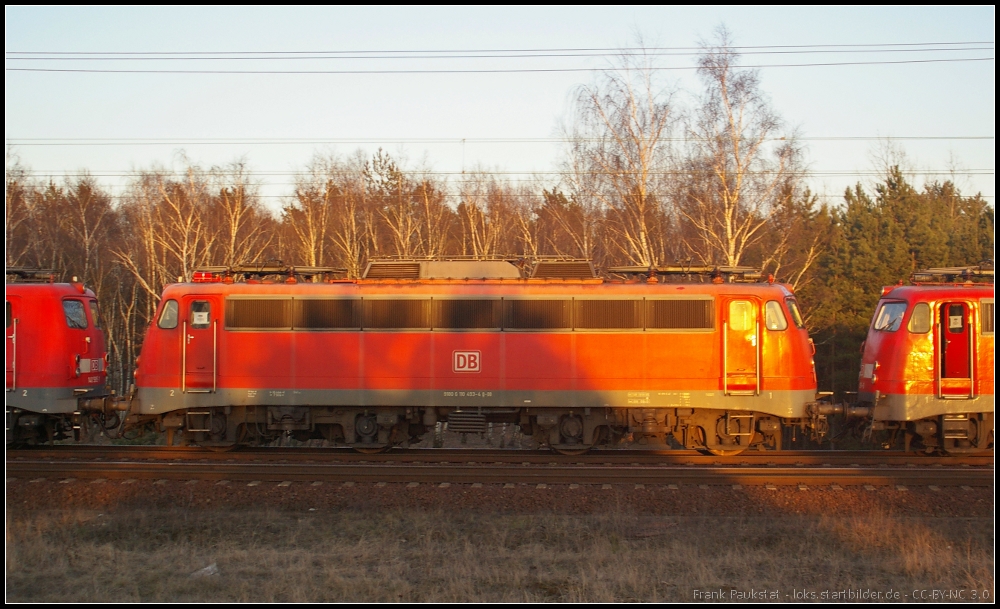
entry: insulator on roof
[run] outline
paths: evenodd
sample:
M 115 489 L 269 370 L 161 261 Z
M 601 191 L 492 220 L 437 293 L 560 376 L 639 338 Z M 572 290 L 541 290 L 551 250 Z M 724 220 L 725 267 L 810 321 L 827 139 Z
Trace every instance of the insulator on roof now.
M 994 283 L 994 260 L 988 260 L 974 266 L 931 268 L 914 272 L 909 279 L 913 283 L 963 283 L 967 282 L 980 283 Z
M 733 266 L 735 267 L 703 265 L 704 266 L 686 265 L 664 265 L 662 266 L 627 266 L 611 267 L 607 269 L 610 274 L 621 275 L 631 277 L 641 276 L 650 277 L 657 276 L 660 281 L 668 283 L 683 283 L 692 282 L 699 283 L 717 280 L 727 283 L 747 283 L 758 282 L 763 279 L 762 270 L 752 267 Z
M 6 277 L 8 282 L 33 283 L 51 282 L 55 280 L 56 271 L 52 269 L 45 269 L 33 267 L 24 267 L 19 266 L 15 267 L 6 267 L 5 270 Z
M 305 266 L 298 266 L 286 265 L 280 261 L 269 261 L 268 263 L 254 264 L 243 264 L 228 266 L 202 266 L 195 269 L 195 273 L 201 273 L 221 278 L 226 277 L 234 279 L 259 279 L 270 276 L 285 279 L 295 277 L 295 278 L 310 279 L 316 277 L 325 277 L 333 275 L 342 275 L 346 273 L 346 269 L 333 267 Z

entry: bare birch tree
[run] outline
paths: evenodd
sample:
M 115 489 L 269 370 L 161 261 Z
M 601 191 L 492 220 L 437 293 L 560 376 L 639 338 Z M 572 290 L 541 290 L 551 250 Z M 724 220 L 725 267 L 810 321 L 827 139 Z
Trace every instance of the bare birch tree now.
M 688 128 L 689 154 L 686 163 L 686 180 L 682 183 L 679 209 L 693 232 L 686 241 L 690 251 L 703 262 L 739 266 L 748 249 L 761 238 L 768 221 L 778 208 L 776 201 L 782 192 L 793 186 L 800 175 L 799 166 L 800 150 L 793 136 L 784 132 L 784 122 L 772 108 L 760 88 L 760 80 L 757 71 L 739 68 L 739 56 L 726 29 L 719 28 L 715 44 L 705 44 L 699 60 L 699 74 L 705 82 L 706 92 Z
M 244 161 L 240 160 L 220 168 L 213 168 L 210 177 L 213 196 L 210 201 L 214 212 L 213 222 L 219 235 L 212 263 L 230 266 L 254 261 L 261 257 L 261 252 L 266 252 L 274 239 L 273 220 L 261 203 L 258 195 L 259 185 L 252 177 Z
M 568 134 L 571 144 L 565 167 L 569 182 L 569 190 L 577 201 L 594 200 L 605 213 L 609 245 L 619 250 L 619 255 L 630 263 L 648 266 L 660 262 L 651 234 L 655 228 L 657 216 L 664 213 L 666 187 L 664 183 L 671 164 L 670 136 L 679 116 L 672 104 L 672 94 L 657 81 L 651 57 L 644 53 L 624 52 L 616 68 L 605 71 L 598 84 L 582 87 L 577 91 L 574 123 Z

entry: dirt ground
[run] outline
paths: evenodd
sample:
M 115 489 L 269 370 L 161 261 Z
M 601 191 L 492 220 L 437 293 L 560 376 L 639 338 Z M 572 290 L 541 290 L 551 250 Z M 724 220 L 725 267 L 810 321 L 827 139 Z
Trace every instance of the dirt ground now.
M 554 485 L 504 485 L 308 484 L 186 482 L 7 480 L 6 493 L 6 601 L 11 602 L 222 602 L 415 601 L 419 602 L 554 601 L 848 601 L 991 600 L 994 592 L 993 489 L 861 488 L 832 489 L 698 487 Z

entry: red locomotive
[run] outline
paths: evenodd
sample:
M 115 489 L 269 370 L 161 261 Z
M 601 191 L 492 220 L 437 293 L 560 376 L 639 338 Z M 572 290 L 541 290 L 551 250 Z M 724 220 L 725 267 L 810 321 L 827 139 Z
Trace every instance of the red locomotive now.
M 193 282 L 167 285 L 143 344 L 137 368 L 130 420 L 157 422 L 172 445 L 176 430 L 198 444 L 228 446 L 271 441 L 284 435 L 337 441 L 368 452 L 415 440 L 444 421 L 451 432 L 484 432 L 489 422 L 512 423 L 557 451 L 574 454 L 627 435 L 663 442 L 669 435 L 681 446 L 732 455 L 751 446 L 781 448 L 782 431 L 792 426 L 822 432 L 823 417 L 815 415 L 816 385 L 812 346 L 790 287 L 760 279 L 747 269 L 619 268 L 620 281 L 596 278 L 591 263 L 542 261 L 520 267 L 507 261 L 437 261 L 372 262 L 361 280 L 320 280 L 329 269 L 276 267 L 210 268 L 197 272 Z
M 902 432 L 907 451 L 915 438 L 927 450 L 938 448 L 950 453 L 975 452 L 992 447 L 994 426 L 994 292 L 992 264 L 973 267 L 931 269 L 914 274 L 910 286 L 885 287 L 864 343 L 859 382 L 860 414 L 871 417 L 872 429 Z
M 92 399 L 99 405 L 106 394 L 107 353 L 95 294 L 74 279 L 72 283 L 54 283 L 52 272 L 33 269 L 9 268 L 5 271 L 15 282 L 6 284 L 6 375 L 7 443 L 46 441 L 62 438 L 79 430 L 81 412 Z

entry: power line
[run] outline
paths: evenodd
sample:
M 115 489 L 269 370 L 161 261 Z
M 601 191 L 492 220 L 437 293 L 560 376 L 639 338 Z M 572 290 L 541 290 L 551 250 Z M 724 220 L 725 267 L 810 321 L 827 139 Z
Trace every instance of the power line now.
M 187 74 L 306 75 L 317 75 L 412 74 L 458 74 L 537 73 L 560 73 L 602 71 L 606 68 L 509 68 L 487 69 L 427 69 L 395 70 L 171 70 L 167 69 L 157 70 L 47 68 L 13 68 L 5 67 L 5 71 L 13 72 L 64 73 L 166 74 Z M 874 65 L 890 65 L 991 61 L 995 57 L 976 57 L 970 58 L 928 59 L 916 60 L 805 63 L 793 64 L 766 64 L 733 66 L 740 69 L 847 66 Z M 699 66 L 676 66 L 672 67 L 653 67 L 647 68 L 654 71 L 697 70 Z
M 243 144 L 266 145 L 333 144 L 489 144 L 512 143 L 567 143 L 579 141 L 599 141 L 600 138 L 543 137 L 533 138 L 507 138 L 296 138 L 5 138 L 7 145 L 30 146 L 132 146 L 188 144 L 193 145 L 224 145 Z M 920 141 L 951 140 L 995 140 L 995 136 L 956 136 L 829 136 L 795 137 L 794 141 L 870 141 L 893 140 Z M 695 141 L 694 138 L 659 138 L 665 142 L 680 142 Z M 769 141 L 786 141 L 786 138 L 769 138 Z
M 370 55 L 324 54 L 282 55 L 263 52 L 258 55 L 239 55 L 208 53 L 202 55 L 190 54 L 166 56 L 161 55 L 129 54 L 86 56 L 75 54 L 47 54 L 35 56 L 23 56 L 7 57 L 6 61 L 289 61 L 312 60 L 341 60 L 456 59 L 529 59 L 552 58 L 602 58 L 623 56 L 632 57 L 670 57 L 720 55 L 724 53 L 708 51 L 684 51 L 686 52 L 562 53 L 467 54 L 412 55 L 408 54 Z M 747 51 L 739 55 L 830 54 L 956 52 L 986 50 L 994 50 L 994 46 L 962 46 L 951 48 L 914 48 L 826 49 Z
M 46 55 L 147 55 L 151 56 L 168 55 L 238 55 L 267 53 L 277 55 L 318 54 L 345 54 L 394 53 L 398 54 L 417 53 L 507 53 L 530 52 L 604 52 L 608 53 L 658 51 L 705 51 L 705 46 L 685 47 L 591 47 L 569 48 L 497 48 L 475 49 L 357 50 L 309 50 L 287 51 L 47 51 L 5 51 L 7 55 L 23 54 Z M 871 47 L 876 48 L 911 47 L 941 47 L 965 45 L 994 45 L 995 41 L 959 41 L 952 42 L 876 43 L 824 44 L 790 45 L 748 45 L 726 47 L 739 52 L 748 49 L 806 49 Z

